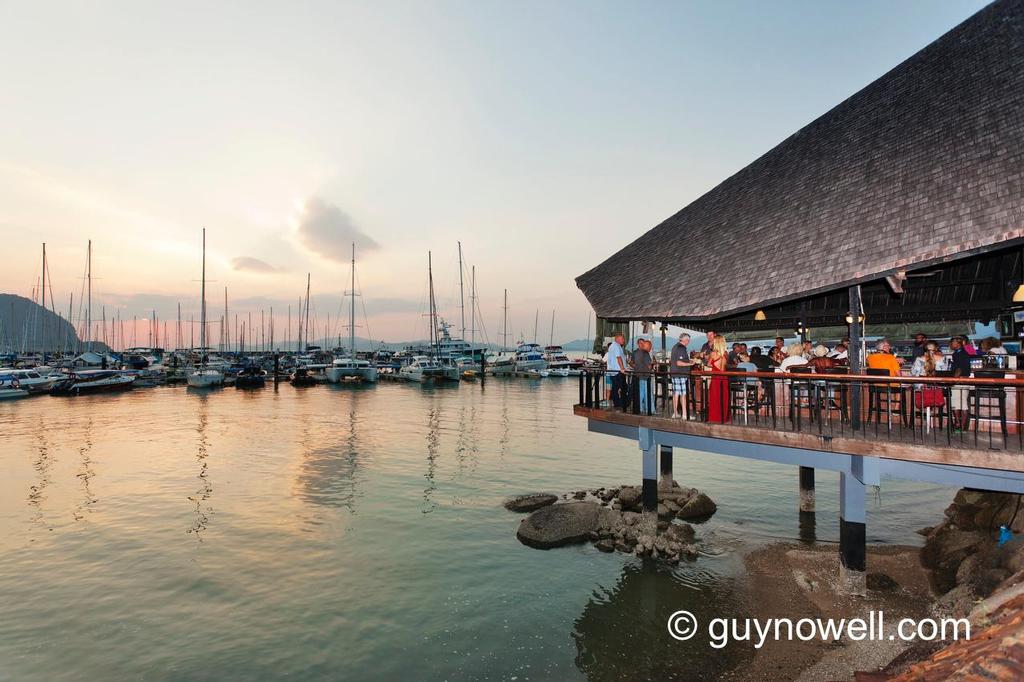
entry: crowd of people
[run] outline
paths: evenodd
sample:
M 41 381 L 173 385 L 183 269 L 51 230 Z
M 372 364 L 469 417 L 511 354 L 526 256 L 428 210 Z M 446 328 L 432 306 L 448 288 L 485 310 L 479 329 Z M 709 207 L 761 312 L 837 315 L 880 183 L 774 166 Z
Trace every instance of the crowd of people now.
M 688 393 L 693 368 L 707 371 L 792 372 L 797 371 L 821 373 L 849 367 L 850 340 L 846 337 L 831 347 L 802 340 L 787 344 L 784 338 L 778 336 L 768 350 L 738 341 L 728 345 L 724 336 L 709 329 L 706 342 L 697 350 L 690 350 L 691 334 L 682 333 L 668 355 L 667 370 L 670 380 L 672 418 L 688 418 Z M 622 408 L 626 405 L 629 390 L 628 373 L 635 373 L 641 412 L 648 412 L 648 402 L 651 398 L 650 382 L 658 365 L 652 353 L 653 344 L 649 338 L 640 336 L 632 353 L 626 352 L 624 335 L 619 334 L 608 346 L 604 360 L 606 371 L 606 399 L 615 407 Z M 917 377 L 951 376 L 966 377 L 971 375 L 971 357 L 980 354 L 1007 354 L 997 338 L 984 338 L 977 346 L 966 336 L 953 336 L 948 343 L 949 353 L 944 354 L 940 344 L 919 332 L 915 337 L 908 374 Z M 868 370 L 885 371 L 891 376 L 901 376 L 907 360 L 894 354 L 891 342 L 884 338 L 874 342 L 873 349 L 863 361 Z M 728 376 L 712 377 L 707 385 L 708 422 L 728 422 Z M 960 428 L 966 428 L 966 407 L 963 396 L 967 391 L 954 391 L 951 405 L 953 422 Z M 756 384 L 759 379 L 751 378 L 748 382 Z

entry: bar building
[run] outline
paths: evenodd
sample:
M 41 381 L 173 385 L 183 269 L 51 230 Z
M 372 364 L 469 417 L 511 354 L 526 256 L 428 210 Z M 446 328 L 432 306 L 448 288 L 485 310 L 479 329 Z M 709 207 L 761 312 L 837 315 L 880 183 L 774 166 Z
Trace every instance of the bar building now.
M 589 430 L 632 439 L 641 446 L 646 508 L 655 507 L 659 452 L 662 472 L 671 475 L 673 447 L 799 465 L 803 507 L 813 509 L 813 468 L 839 471 L 841 492 L 840 572 L 850 592 L 863 592 L 865 568 L 865 487 L 892 477 L 1024 494 L 1024 400 L 1016 400 L 1024 384 L 1014 365 L 975 370 L 971 378 L 894 378 L 884 382 L 864 368 L 863 325 L 949 325 L 995 322 L 1005 339 L 1019 338 L 1024 298 L 1024 170 L 1024 0 L 1000 0 L 988 6 L 575 280 L 599 317 L 610 322 L 640 321 L 722 333 L 731 342 L 738 335 L 774 337 L 775 332 L 842 327 L 851 340 L 848 372 L 813 379 L 803 375 L 755 375 L 753 383 L 728 371 L 728 420 L 712 423 L 706 418 L 711 373 L 692 373 L 689 419 L 671 419 L 665 410 L 667 378 L 651 376 L 652 403 L 643 414 L 632 403 L 619 411 L 605 404 L 603 376 L 583 375 L 576 412 L 587 419 Z M 951 417 L 953 405 L 965 406 L 972 426 L 955 431 Z

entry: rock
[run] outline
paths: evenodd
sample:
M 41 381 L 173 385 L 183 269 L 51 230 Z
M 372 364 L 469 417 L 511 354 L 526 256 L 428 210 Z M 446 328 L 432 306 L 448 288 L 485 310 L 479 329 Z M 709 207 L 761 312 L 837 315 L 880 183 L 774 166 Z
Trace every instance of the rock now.
M 634 526 L 638 524 L 641 518 L 641 514 L 635 512 L 631 512 L 627 511 L 622 513 L 623 524 L 627 526 Z
M 595 547 L 601 552 L 610 553 L 615 551 L 616 547 L 615 543 L 610 540 L 601 540 L 595 543 Z
M 582 491 L 576 491 L 573 495 L 574 499 L 579 500 L 584 500 L 587 494 L 586 491 L 580 490 Z
M 670 498 L 666 498 L 663 503 L 659 505 L 659 508 L 663 506 L 667 509 L 670 514 L 676 514 L 680 511 L 681 507 L 674 499 Z
M 941 613 L 948 614 L 957 617 L 965 617 L 970 613 L 977 601 L 981 599 L 972 586 L 968 584 L 964 584 L 956 587 L 949 591 L 937 600 L 934 607 Z
M 582 502 L 570 502 L 543 507 L 533 512 L 521 521 L 517 533 L 518 539 L 526 545 L 542 549 L 552 548 L 586 540 L 591 532 L 597 529 L 606 518 L 607 510 L 597 503 L 586 501 Z
M 615 498 L 618 494 L 620 488 L 609 488 L 601 491 L 599 497 L 605 502 L 609 502 Z
M 617 498 L 623 510 L 630 510 L 639 509 L 641 498 L 641 488 L 634 486 L 623 486 L 620 490 Z
M 999 549 L 1001 559 L 1000 564 L 1012 573 L 1016 573 L 1024 569 L 1024 536 L 1020 536 L 1015 538 Z
M 899 587 L 898 583 L 891 577 L 886 574 L 877 572 L 867 574 L 866 579 L 867 588 L 871 590 L 877 590 L 888 591 L 893 590 Z
M 701 492 L 689 499 L 677 514 L 677 518 L 682 519 L 699 519 L 709 517 L 717 511 L 717 506 L 707 495 Z
M 623 553 L 628 553 L 632 552 L 631 547 L 627 544 L 623 542 L 616 542 L 614 547 L 616 551 Z
M 657 514 L 659 518 L 664 519 L 671 518 L 674 514 L 668 508 L 665 504 L 659 503 L 657 507 Z
M 684 544 L 688 544 L 692 543 L 695 537 L 695 530 L 690 524 L 683 522 L 671 523 L 666 532 L 667 536 Z
M 531 493 L 508 498 L 504 503 L 505 508 L 510 511 L 522 513 L 531 512 L 554 503 L 559 499 L 556 495 L 548 493 Z

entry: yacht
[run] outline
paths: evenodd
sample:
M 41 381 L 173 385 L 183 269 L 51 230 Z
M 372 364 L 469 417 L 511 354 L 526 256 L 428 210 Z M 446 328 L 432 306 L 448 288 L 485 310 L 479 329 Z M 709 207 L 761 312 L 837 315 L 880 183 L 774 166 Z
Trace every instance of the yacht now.
M 561 345 L 549 345 L 544 348 L 544 358 L 547 363 L 549 368 L 554 376 L 576 376 L 580 374 L 584 363 L 582 359 L 569 359 Z
M 516 350 L 515 357 L 515 371 L 522 373 L 531 370 L 543 370 L 547 369 L 547 364 L 539 344 L 521 342 Z
M 64 379 L 52 387 L 51 394 L 56 395 L 79 395 L 85 393 L 90 393 L 126 390 L 132 388 L 136 380 L 136 376 L 131 373 L 122 372 L 117 370 L 81 370 L 68 373 Z
M 350 357 L 342 357 L 334 360 L 325 372 L 329 383 L 339 383 L 349 380 L 357 380 L 372 383 L 377 382 L 378 369 L 367 360 Z
M 399 375 L 409 381 L 416 381 L 423 382 L 442 378 L 444 373 L 442 366 L 438 361 L 425 355 L 417 355 L 412 358 L 411 362 L 403 366 L 399 371 Z

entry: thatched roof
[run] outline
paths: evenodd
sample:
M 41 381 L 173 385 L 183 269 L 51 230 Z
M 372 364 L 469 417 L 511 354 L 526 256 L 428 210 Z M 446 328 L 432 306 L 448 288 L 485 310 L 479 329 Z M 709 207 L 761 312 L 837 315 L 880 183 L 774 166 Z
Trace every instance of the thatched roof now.
M 975 254 L 1024 238 L 1024 0 L 1001 0 L 985 8 L 812 123 L 576 280 L 599 316 L 612 319 L 700 322 L 788 301 Z

